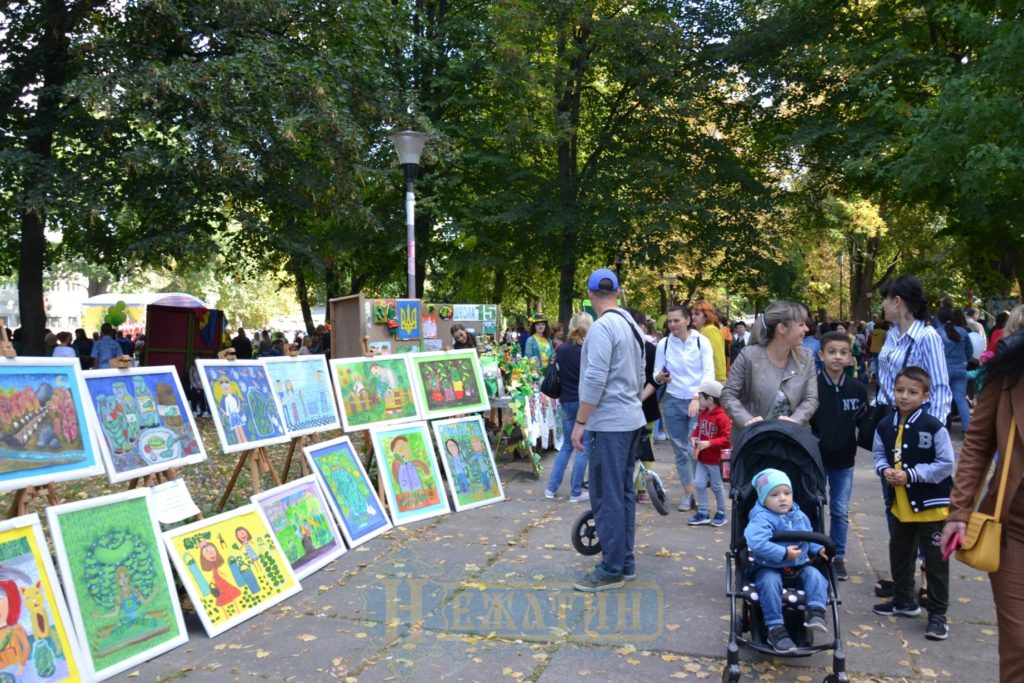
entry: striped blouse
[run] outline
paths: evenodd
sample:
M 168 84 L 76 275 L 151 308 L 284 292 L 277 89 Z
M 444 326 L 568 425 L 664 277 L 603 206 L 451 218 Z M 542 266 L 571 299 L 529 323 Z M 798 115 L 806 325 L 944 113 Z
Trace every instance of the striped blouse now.
M 949 377 L 942 340 L 936 330 L 924 321 L 915 320 L 904 335 L 895 323 L 887 334 L 884 345 L 879 355 L 879 369 L 878 378 L 880 387 L 877 398 L 878 403 L 894 405 L 893 391 L 896 376 L 904 366 L 904 361 L 909 348 L 909 356 L 905 365 L 922 367 L 929 374 L 931 381 L 929 401 L 925 405 L 925 411 L 945 423 L 950 407 L 952 395 L 949 383 Z

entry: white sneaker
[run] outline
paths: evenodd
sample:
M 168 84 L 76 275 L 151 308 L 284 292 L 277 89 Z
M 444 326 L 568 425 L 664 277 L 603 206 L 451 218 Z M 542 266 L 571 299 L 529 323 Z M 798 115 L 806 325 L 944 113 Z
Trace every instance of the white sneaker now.
M 590 492 L 583 490 L 579 496 L 570 496 L 570 502 L 574 503 L 581 502 L 589 501 L 590 498 L 589 493 Z
M 547 490 L 546 489 L 544 494 L 546 499 L 555 499 L 556 497 L 555 493 L 551 491 Z

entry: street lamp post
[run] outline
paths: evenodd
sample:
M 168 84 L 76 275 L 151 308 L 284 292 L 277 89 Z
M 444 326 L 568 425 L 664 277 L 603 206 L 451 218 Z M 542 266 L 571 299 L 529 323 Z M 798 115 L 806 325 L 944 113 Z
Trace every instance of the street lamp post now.
M 395 146 L 405 177 L 405 197 L 407 240 L 407 261 L 408 299 L 416 298 L 415 234 L 415 206 L 414 183 L 423 149 L 429 138 L 429 134 L 406 130 L 389 135 Z

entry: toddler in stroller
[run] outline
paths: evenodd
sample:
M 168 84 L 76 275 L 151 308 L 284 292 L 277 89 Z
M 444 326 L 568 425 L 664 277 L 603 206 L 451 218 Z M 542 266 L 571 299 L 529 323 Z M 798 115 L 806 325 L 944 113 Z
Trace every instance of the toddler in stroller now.
M 730 550 L 727 554 L 726 583 L 731 612 L 731 630 L 723 681 L 740 681 L 739 644 L 772 656 L 808 656 L 824 650 L 833 650 L 833 672 L 825 678 L 825 683 L 848 682 L 840 634 L 837 583 L 829 560 L 835 555 L 835 543 L 824 532 L 825 478 L 815 437 L 804 427 L 787 421 L 769 420 L 747 427 L 734 446 L 731 496 L 733 504 Z M 826 613 L 831 608 L 834 636 L 826 643 L 814 644 L 813 631 L 828 632 Z

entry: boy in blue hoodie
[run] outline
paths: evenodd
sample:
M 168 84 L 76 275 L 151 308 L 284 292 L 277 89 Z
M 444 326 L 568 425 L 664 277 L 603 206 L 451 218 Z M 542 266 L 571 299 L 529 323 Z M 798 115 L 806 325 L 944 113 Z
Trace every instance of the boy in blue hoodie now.
M 804 624 L 805 628 L 827 632 L 825 613 L 828 584 L 823 574 L 809 564 L 814 553 L 828 559 L 821 545 L 806 542 L 788 545 L 772 541 L 771 537 L 774 531 L 812 531 L 810 521 L 793 499 L 790 479 L 783 471 L 768 468 L 755 475 L 752 482 L 757 492 L 758 501 L 751 511 L 744 535 L 755 562 L 754 579 L 768 634 L 767 641 L 777 652 L 791 652 L 797 649 L 784 624 L 782 608 L 783 575 L 797 575 L 806 594 L 808 608 Z

